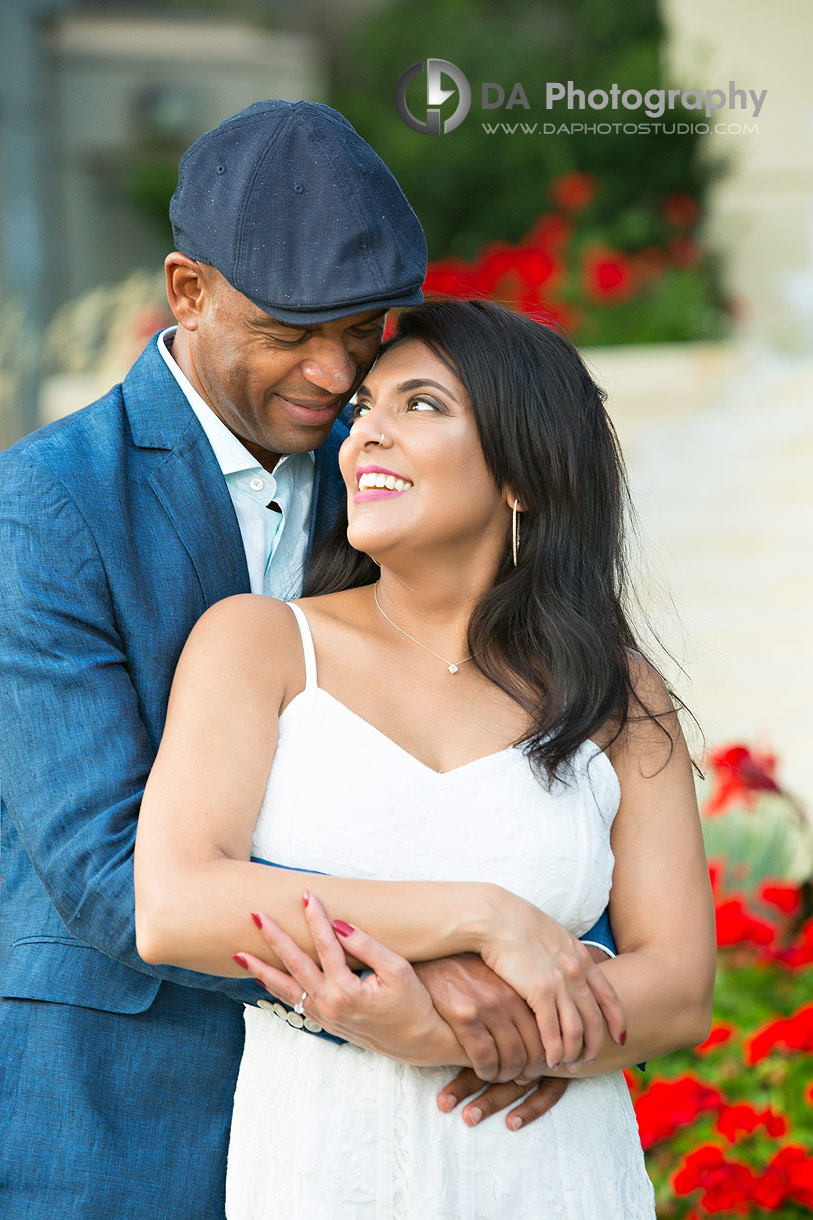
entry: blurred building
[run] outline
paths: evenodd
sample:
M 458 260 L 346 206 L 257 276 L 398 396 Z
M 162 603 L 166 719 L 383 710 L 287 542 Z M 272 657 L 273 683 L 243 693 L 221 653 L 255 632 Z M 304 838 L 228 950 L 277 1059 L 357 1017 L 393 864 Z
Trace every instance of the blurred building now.
M 172 243 L 164 202 L 177 177 L 177 160 L 185 148 L 204 131 L 260 97 L 319 98 L 324 95 L 319 36 L 288 29 L 287 5 L 267 6 L 266 24 L 257 24 L 262 10 L 244 10 L 232 19 L 217 5 L 188 10 L 109 2 L 103 9 L 67 0 L 5 0 L 0 10 L 0 177 L 2 233 L 0 248 L 0 307 L 23 309 L 29 333 L 41 331 L 59 305 L 100 284 L 118 282 L 137 268 L 158 268 Z M 20 388 L 11 404 L 19 418 L 6 418 L 0 444 L 36 427 L 37 348 L 18 355 Z

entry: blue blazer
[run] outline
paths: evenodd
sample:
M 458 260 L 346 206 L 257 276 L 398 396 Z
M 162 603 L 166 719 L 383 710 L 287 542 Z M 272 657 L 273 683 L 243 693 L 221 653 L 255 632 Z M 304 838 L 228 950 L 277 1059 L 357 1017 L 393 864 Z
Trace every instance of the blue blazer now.
M 250 588 L 241 536 L 226 484 L 205 434 L 152 340 L 125 380 L 89 407 L 34 434 L 0 455 L 0 904 L 0 1214 L 7 1220 L 171 1217 L 222 1220 L 228 1124 L 242 1040 L 242 1006 L 263 994 L 257 984 L 147 965 L 137 956 L 134 940 L 132 857 L 140 797 L 161 736 L 174 668 L 190 629 L 209 605 Z M 345 495 L 335 459 L 348 429 L 339 421 L 316 456 L 310 544 L 332 525 Z

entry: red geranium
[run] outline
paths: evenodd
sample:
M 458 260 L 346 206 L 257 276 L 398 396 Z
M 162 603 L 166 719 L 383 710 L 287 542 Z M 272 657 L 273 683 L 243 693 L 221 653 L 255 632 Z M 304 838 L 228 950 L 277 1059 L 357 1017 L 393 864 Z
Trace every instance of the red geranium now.
M 610 250 L 606 248 L 597 248 L 585 253 L 583 265 L 584 288 L 589 296 L 606 301 L 624 300 L 629 298 L 635 288 L 635 279 L 633 263 L 624 253 Z
M 774 958 L 795 971 L 813 963 L 813 917 L 803 924 L 795 940 L 789 947 L 781 949 L 773 954 Z
M 752 1134 L 758 1127 L 764 1127 L 768 1135 L 776 1138 L 787 1133 L 787 1123 L 783 1116 L 776 1113 L 769 1107 L 759 1111 L 749 1104 L 741 1103 L 736 1105 L 726 1106 L 719 1113 L 716 1122 L 716 1129 L 730 1141 L 734 1142 L 739 1134 Z
M 438 295 L 458 297 L 473 295 L 474 289 L 471 278 L 470 268 L 460 260 L 450 259 L 434 263 L 429 265 L 423 287 L 424 295 Z
M 718 1110 L 725 1105 L 725 1100 L 719 1092 L 691 1076 L 686 1075 L 677 1079 L 655 1081 L 634 1103 L 642 1145 L 646 1150 L 656 1142 L 670 1137 L 681 1127 L 691 1122 L 699 1112 Z
M 730 948 L 746 942 L 768 946 L 775 940 L 775 928 L 769 923 L 752 915 L 747 909 L 742 899 L 736 897 L 727 900 L 716 906 L 717 945 L 721 948 Z
M 709 1053 L 713 1048 L 729 1041 L 735 1032 L 733 1026 L 720 1023 L 713 1026 L 707 1039 L 701 1044 L 695 1048 L 695 1054 L 705 1055 Z
M 696 224 L 700 217 L 700 206 L 694 198 L 685 194 L 676 193 L 667 197 L 664 208 L 664 213 L 668 221 L 677 228 L 689 228 Z
M 752 751 L 742 745 L 735 745 L 714 751 L 710 754 L 709 759 L 713 772 L 713 787 L 704 811 L 708 817 L 723 813 L 729 806 L 741 804 L 751 806 L 755 791 L 781 792 L 775 778 L 776 758 L 772 755 Z
M 543 216 L 530 231 L 526 239 L 528 243 L 550 250 L 559 250 L 567 241 L 570 236 L 572 229 L 570 222 L 563 217 L 555 213 L 550 213 Z
M 804 1148 L 796 1145 L 788 1145 L 780 1150 L 769 1163 L 764 1173 L 754 1182 L 753 1195 L 754 1202 L 770 1210 L 775 1210 L 788 1200 L 807 1207 L 813 1206 L 813 1161 Z
M 813 1052 L 813 1003 L 798 1010 L 793 1016 L 770 1022 L 746 1041 L 744 1050 L 746 1061 L 752 1065 L 765 1058 L 776 1048 L 804 1052 Z
M 799 913 L 801 906 L 801 895 L 799 886 L 792 883 L 764 880 L 758 890 L 758 896 L 765 903 L 774 907 L 785 915 L 795 916 Z
M 735 1212 L 746 1214 L 749 1208 L 755 1176 L 748 1167 L 740 1163 L 726 1161 L 719 1146 L 706 1144 L 701 1146 L 689 1154 L 674 1179 L 674 1188 L 677 1194 L 686 1195 L 698 1189 L 702 1191 L 701 1202 L 708 1212 Z
M 554 180 L 551 187 L 551 195 L 556 205 L 566 211 L 574 212 L 584 209 L 593 200 L 596 190 L 596 180 L 594 175 L 583 172 L 572 172 L 563 175 Z

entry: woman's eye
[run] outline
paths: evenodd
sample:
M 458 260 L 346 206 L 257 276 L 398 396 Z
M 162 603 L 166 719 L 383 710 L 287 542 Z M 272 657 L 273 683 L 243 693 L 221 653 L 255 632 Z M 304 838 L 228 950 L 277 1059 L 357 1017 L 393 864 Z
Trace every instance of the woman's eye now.
M 407 407 L 408 410 L 431 411 L 442 411 L 440 404 L 429 398 L 414 398 L 409 400 Z
M 352 417 L 354 421 L 360 418 L 369 411 L 369 404 L 361 402 L 363 403 L 356 403 L 353 408 L 353 412 Z

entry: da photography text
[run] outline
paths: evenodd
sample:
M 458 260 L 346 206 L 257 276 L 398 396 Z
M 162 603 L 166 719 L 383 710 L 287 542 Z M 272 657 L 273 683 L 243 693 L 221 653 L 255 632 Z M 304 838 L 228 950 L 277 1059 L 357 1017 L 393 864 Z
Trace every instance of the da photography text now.
M 616 82 L 605 88 L 591 88 L 573 81 L 549 82 L 529 90 L 519 80 L 507 85 L 494 81 L 484 81 L 479 84 L 480 109 L 493 117 L 496 111 L 511 111 L 513 119 L 540 106 L 548 112 L 558 111 L 559 120 L 566 118 L 562 112 L 592 112 L 608 117 L 607 111 L 642 112 L 649 119 L 660 119 L 671 110 L 696 111 L 710 118 L 720 111 L 744 112 L 743 117 L 758 118 L 766 101 L 768 90 L 741 87 L 732 79 L 725 88 L 654 88 L 643 90 L 622 87 Z M 430 135 L 448 134 L 461 125 L 471 110 L 473 90 L 464 72 L 448 60 L 430 58 L 410 65 L 400 76 L 395 89 L 396 109 L 402 121 L 414 131 Z M 413 88 L 407 103 L 407 89 L 411 82 L 424 76 L 422 89 Z M 541 124 L 540 132 L 551 133 L 551 124 Z M 455 101 L 454 109 L 443 105 L 453 97 Z M 744 124 L 742 129 L 753 131 L 753 125 Z

